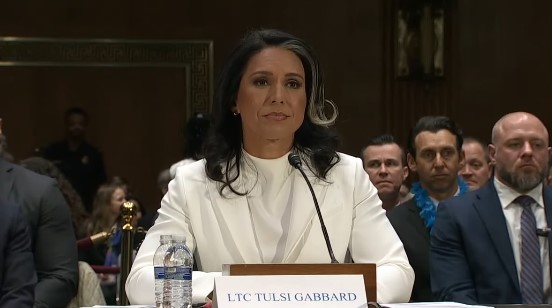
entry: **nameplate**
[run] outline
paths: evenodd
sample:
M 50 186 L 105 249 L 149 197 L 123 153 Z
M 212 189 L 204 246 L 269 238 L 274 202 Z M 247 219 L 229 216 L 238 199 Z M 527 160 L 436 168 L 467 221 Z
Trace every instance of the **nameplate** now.
M 311 307 L 315 308 L 326 307 L 352 307 L 357 308 L 367 306 L 363 275 L 264 275 L 262 276 L 225 276 L 215 277 L 214 307 L 223 308 L 241 307 L 239 308 L 254 307 Z

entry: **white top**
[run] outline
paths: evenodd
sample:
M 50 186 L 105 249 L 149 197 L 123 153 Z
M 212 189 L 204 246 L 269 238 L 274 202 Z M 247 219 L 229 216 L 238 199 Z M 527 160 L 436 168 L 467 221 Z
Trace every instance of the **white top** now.
M 494 183 L 503 211 L 507 224 L 508 231 L 512 247 L 518 275 L 518 280 L 521 270 L 521 255 L 520 251 L 521 243 L 521 216 L 523 208 L 513 201 L 522 194 L 520 194 L 508 186 L 502 183 L 495 177 Z M 546 237 L 539 237 L 541 258 L 543 271 L 544 292 L 545 298 L 548 298 L 548 303 L 552 303 L 552 299 L 550 285 L 550 269 L 548 241 Z M 537 203 L 531 205 L 533 211 L 536 219 L 537 228 L 543 228 L 547 227 L 546 217 L 542 193 L 543 188 L 542 183 L 526 194 L 534 199 Z
M 276 159 L 263 159 L 255 157 L 243 151 L 247 162 L 251 162 L 254 168 L 258 173 L 258 180 L 254 189 L 259 190 L 247 197 L 247 201 L 251 215 L 250 219 L 254 230 L 255 238 L 261 257 L 263 263 L 280 263 L 283 259 L 283 254 L 287 242 L 289 230 L 291 210 L 293 205 L 290 197 L 293 193 L 291 190 L 295 178 L 291 176 L 293 168 L 289 163 L 287 157 L 288 154 Z M 256 231 L 261 225 L 265 232 L 258 232 Z
M 299 171 L 285 165 L 286 156 L 272 161 L 256 159 L 247 155 L 241 161 L 240 174 L 233 186 L 239 191 L 244 187 L 251 188 L 246 196 L 239 196 L 225 189 L 220 193 L 221 183 L 209 179 L 206 174 L 204 160 L 178 168 L 176 177 L 169 185 L 169 191 L 163 198 L 156 223 L 149 231 L 137 255 L 126 283 L 126 292 L 132 304 L 154 304 L 154 285 L 153 256 L 158 245 L 160 235 L 186 233 L 187 245 L 194 253 L 194 261 L 201 272 L 194 272 L 192 277 L 193 303 L 202 302 L 213 289 L 214 275 L 219 275 L 223 264 L 255 264 L 277 261 L 281 263 L 331 263 L 309 188 Z M 376 263 L 378 303 L 405 302 L 409 300 L 414 280 L 414 273 L 409 263 L 401 241 L 388 220 L 378 197 L 376 188 L 372 185 L 360 159 L 347 155 L 339 154 L 341 160 L 327 173 L 327 181 L 318 180 L 309 169 L 303 166 L 316 194 L 336 259 L 343 263 L 349 255 L 357 263 Z

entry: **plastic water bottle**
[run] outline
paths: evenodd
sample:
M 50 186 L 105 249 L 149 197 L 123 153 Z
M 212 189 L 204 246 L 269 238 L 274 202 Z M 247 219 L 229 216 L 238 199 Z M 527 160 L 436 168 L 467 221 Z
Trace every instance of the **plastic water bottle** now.
M 193 258 L 189 249 L 185 244 L 185 235 L 172 235 L 172 244 L 166 252 L 164 264 L 165 272 L 165 279 L 169 281 L 170 285 L 170 294 L 164 293 L 163 303 L 164 307 L 179 308 L 190 308 L 192 305 L 192 280 Z
M 170 284 L 165 279 L 164 263 L 164 259 L 167 251 L 172 243 L 172 235 L 160 235 L 160 245 L 157 249 L 154 255 L 153 263 L 154 267 L 155 283 L 155 295 L 156 307 L 162 307 L 163 303 L 164 285 L 168 288 Z

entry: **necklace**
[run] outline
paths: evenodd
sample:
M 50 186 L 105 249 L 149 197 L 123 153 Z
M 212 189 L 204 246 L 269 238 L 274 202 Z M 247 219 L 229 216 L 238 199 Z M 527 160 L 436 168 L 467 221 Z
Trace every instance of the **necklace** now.
M 435 221 L 436 209 L 435 205 L 429 196 L 427 192 L 421 185 L 418 181 L 412 184 L 412 188 L 411 190 L 414 195 L 416 202 L 417 207 L 420 209 L 420 216 L 424 222 L 424 224 L 429 231 L 430 231 Z M 458 196 L 465 194 L 469 189 L 467 184 L 459 176 L 458 181 L 459 191 Z

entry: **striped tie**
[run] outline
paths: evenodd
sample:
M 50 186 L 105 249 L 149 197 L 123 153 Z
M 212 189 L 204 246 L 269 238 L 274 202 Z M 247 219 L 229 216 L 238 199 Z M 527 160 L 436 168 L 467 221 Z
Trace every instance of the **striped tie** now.
M 523 304 L 543 304 L 543 272 L 540 254 L 540 249 L 539 240 L 536 231 L 536 220 L 533 212 L 530 206 L 535 202 L 533 198 L 522 195 L 514 201 L 522 206 L 523 210 L 521 216 L 521 262 L 520 285 Z

